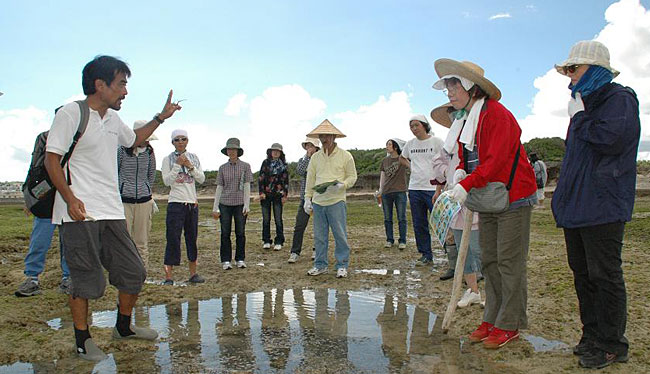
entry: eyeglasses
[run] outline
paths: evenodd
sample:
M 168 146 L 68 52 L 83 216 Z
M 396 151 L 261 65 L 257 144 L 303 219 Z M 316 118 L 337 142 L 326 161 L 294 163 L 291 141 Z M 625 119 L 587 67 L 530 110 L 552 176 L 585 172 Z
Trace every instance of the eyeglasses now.
M 173 141 L 174 142 L 187 141 L 187 138 L 185 137 L 180 137 L 178 138 L 174 138 Z
M 578 68 L 583 65 L 575 64 L 573 65 L 571 65 L 562 67 L 564 74 L 571 73 L 571 74 L 575 73 Z
M 458 90 L 458 85 L 462 85 L 459 79 L 455 78 L 449 78 L 444 80 L 446 88 L 443 91 L 444 94 L 448 96 L 450 94 L 455 95 Z

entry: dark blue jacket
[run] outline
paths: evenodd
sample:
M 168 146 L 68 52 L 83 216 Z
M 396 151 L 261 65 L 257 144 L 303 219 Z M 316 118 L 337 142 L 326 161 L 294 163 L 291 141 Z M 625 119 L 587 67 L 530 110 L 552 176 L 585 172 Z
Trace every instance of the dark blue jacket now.
M 557 186 L 552 198 L 552 209 L 558 227 L 575 228 L 609 223 L 630 221 L 635 197 L 636 171 L 636 160 L 640 135 L 639 103 L 634 92 L 630 89 L 615 83 L 608 83 L 584 98 L 585 110 L 574 115 L 570 122 L 566 142 L 566 153 L 563 160 Z

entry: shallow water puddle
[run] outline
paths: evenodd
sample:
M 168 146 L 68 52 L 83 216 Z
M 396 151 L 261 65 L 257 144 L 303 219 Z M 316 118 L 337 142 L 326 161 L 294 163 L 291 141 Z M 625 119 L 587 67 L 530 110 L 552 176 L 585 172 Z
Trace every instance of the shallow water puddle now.
M 358 373 L 420 372 L 453 373 L 516 372 L 481 356 L 477 350 L 461 348 L 457 339 L 447 339 L 440 331 L 441 319 L 436 314 L 402 302 L 380 290 L 357 292 L 326 289 L 291 289 L 235 295 L 207 300 L 135 308 L 134 319 L 137 324 L 150 326 L 160 333 L 158 341 L 147 347 L 146 342 L 110 342 L 108 359 L 94 366 L 71 355 L 55 362 L 35 363 L 18 363 L 0 367 L 0 373 L 43 373 L 66 372 L 108 373 L 129 372 L 151 373 L 282 372 L 335 372 Z M 116 311 L 93 312 L 91 322 L 94 330 L 114 327 Z M 68 328 L 72 339 L 71 323 L 68 317 L 47 321 L 50 327 L 55 329 Z M 100 346 L 107 346 L 106 342 L 98 339 Z

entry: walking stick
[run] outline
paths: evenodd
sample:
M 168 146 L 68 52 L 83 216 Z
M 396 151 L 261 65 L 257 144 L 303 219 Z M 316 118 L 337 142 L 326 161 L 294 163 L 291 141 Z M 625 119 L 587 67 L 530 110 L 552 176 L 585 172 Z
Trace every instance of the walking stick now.
M 442 330 L 445 334 L 448 332 L 452 319 L 453 314 L 457 306 L 457 303 L 460 297 L 461 291 L 461 287 L 463 280 L 463 272 L 470 239 L 472 222 L 473 220 L 473 212 L 467 209 L 465 213 L 463 231 L 454 274 L 454 278 L 452 287 L 451 298 L 444 316 L 442 324 Z

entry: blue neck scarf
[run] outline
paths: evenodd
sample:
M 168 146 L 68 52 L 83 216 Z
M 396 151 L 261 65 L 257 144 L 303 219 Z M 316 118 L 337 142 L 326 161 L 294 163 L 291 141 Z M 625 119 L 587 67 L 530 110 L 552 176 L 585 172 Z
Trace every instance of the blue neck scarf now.
M 572 90 L 571 95 L 574 99 L 577 92 L 581 93 L 582 99 L 604 85 L 612 81 L 613 75 L 610 71 L 600 66 L 595 65 L 591 65 L 580 79 L 576 85 L 569 84 L 568 88 Z

